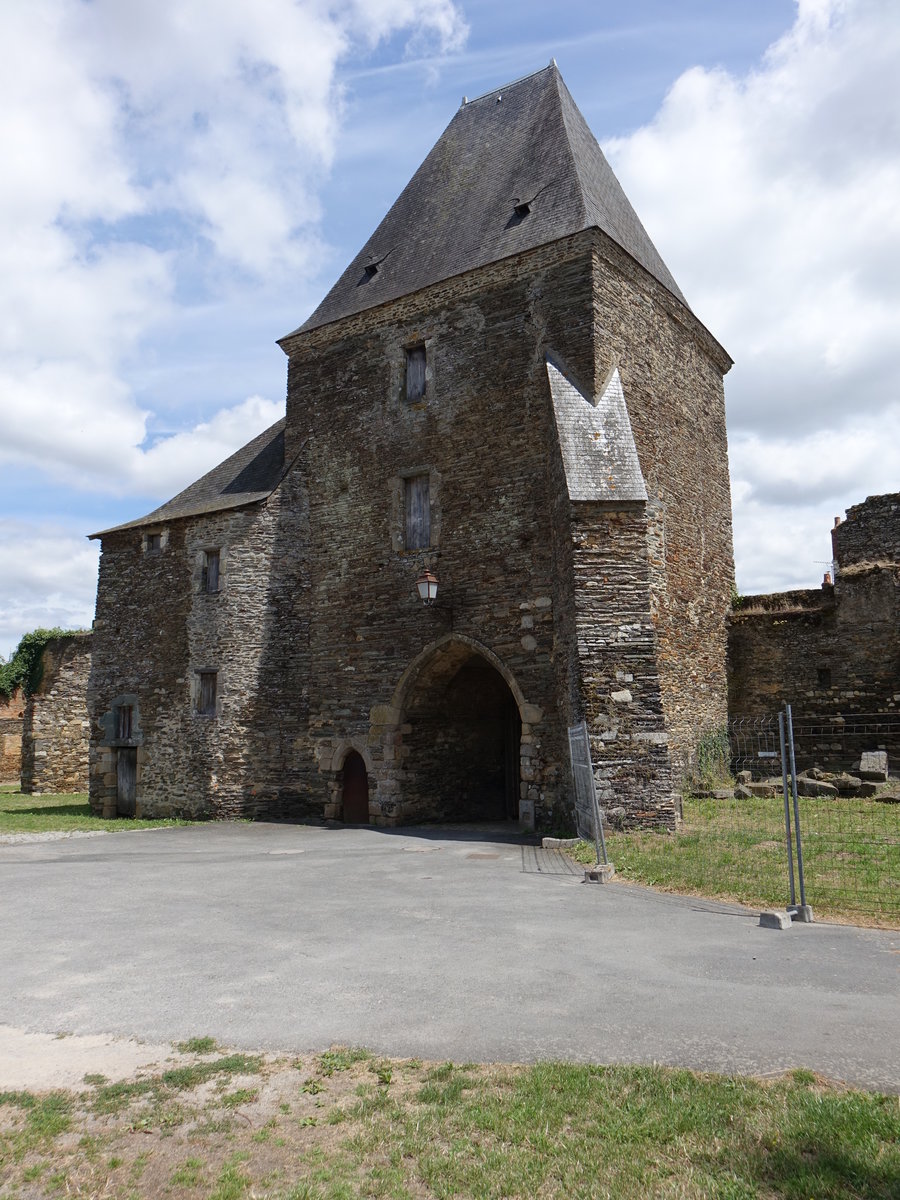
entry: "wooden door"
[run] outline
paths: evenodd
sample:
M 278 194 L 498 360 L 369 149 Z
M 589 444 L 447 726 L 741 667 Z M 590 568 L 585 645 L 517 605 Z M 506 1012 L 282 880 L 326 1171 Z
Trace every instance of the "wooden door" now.
M 343 784 L 342 801 L 343 819 L 345 823 L 364 824 L 369 823 L 369 802 L 368 779 L 366 765 L 360 754 L 352 750 L 344 761 L 343 772 Z
M 136 748 L 119 748 L 117 752 L 117 799 L 116 810 L 118 816 L 134 817 L 136 810 Z

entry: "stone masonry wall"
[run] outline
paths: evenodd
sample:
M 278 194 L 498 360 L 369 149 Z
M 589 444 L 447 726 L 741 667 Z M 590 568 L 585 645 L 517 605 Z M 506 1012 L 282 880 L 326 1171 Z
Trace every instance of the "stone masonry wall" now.
M 692 759 L 699 732 L 723 726 L 727 717 L 727 622 L 734 580 L 730 490 L 723 382 L 731 360 L 692 315 L 608 238 L 594 233 L 595 272 L 593 317 L 598 381 L 618 363 L 637 450 L 648 493 L 648 562 L 651 591 L 651 612 L 657 635 L 659 682 L 674 772 L 681 773 Z
M 21 755 L 25 700 L 21 691 L 17 690 L 10 698 L 0 695 L 0 783 L 19 783 L 21 770 Z
M 832 531 L 833 556 L 839 571 L 855 564 L 885 562 L 900 563 L 900 492 L 869 497 L 862 503 L 847 509 L 846 519 L 837 524 Z
M 43 650 L 41 681 L 37 691 L 26 698 L 22 736 L 21 771 L 21 791 L 33 794 L 85 792 L 88 784 L 89 727 L 86 703 L 87 686 L 91 666 L 92 638 L 89 633 L 50 641 Z
M 417 775 L 429 767 L 418 754 L 405 706 L 417 702 L 413 680 L 403 684 L 404 674 L 422 656 L 419 686 L 430 676 L 426 660 L 449 640 L 492 663 L 519 691 L 522 722 L 521 815 L 544 826 L 569 804 L 567 743 L 556 690 L 554 605 L 557 586 L 552 563 L 548 452 L 557 454 L 544 355 L 550 344 L 581 379 L 594 373 L 590 321 L 591 261 L 586 244 L 574 242 L 492 267 L 298 338 L 290 344 L 287 447 L 302 448 L 297 469 L 310 485 L 310 676 L 310 732 L 322 772 L 317 792 L 327 804 L 335 794 L 335 776 L 347 746 L 366 751 L 370 768 L 373 819 L 385 822 L 424 818 L 426 810 L 403 799 L 420 793 Z M 432 547 L 425 551 L 404 550 L 399 502 L 405 477 L 424 472 L 431 476 Z M 426 343 L 427 385 L 424 402 L 409 406 L 401 394 L 405 347 Z M 414 580 L 426 564 L 440 579 L 438 601 L 428 610 L 415 595 Z
M 591 736 L 592 756 L 601 802 L 606 808 L 624 807 L 626 824 L 674 827 L 676 803 L 660 689 L 657 634 L 651 618 L 647 560 L 647 518 L 644 504 L 617 509 L 604 504 L 572 505 L 577 650 L 581 667 L 581 708 Z
M 135 530 L 108 535 L 103 540 L 95 633 L 97 643 L 89 697 L 94 733 L 91 773 L 91 803 L 95 811 L 116 814 L 116 756 L 119 749 L 137 749 L 137 816 L 158 816 L 176 814 L 217 817 L 275 815 L 273 803 L 291 772 L 283 763 L 298 748 L 286 744 L 286 724 L 265 720 L 265 701 L 279 686 L 279 668 L 268 662 L 261 681 L 261 657 L 270 636 L 270 624 L 280 618 L 269 580 L 270 567 L 277 554 L 278 496 L 267 504 L 173 522 L 163 530 L 163 546 L 158 553 L 146 553 L 145 531 Z M 217 712 L 209 715 L 197 711 L 201 671 L 217 671 Z M 202 588 L 203 553 L 210 548 L 220 550 L 220 591 L 209 595 Z M 131 705 L 134 714 L 131 738 L 117 740 L 116 708 Z M 294 545 L 291 571 L 296 572 L 303 557 Z M 306 745 L 298 752 L 309 759 Z
M 826 581 L 821 588 L 742 598 L 741 606 L 731 617 L 729 635 L 729 710 L 732 715 L 759 715 L 776 710 L 786 701 L 801 715 L 900 714 L 900 493 L 871 497 L 847 510 L 847 517 L 832 530 L 834 553 L 839 569 L 833 585 Z

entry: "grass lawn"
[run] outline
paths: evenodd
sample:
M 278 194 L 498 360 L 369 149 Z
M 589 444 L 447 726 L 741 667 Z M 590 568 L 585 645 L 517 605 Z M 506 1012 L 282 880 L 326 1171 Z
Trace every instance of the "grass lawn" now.
M 157 820 L 103 819 L 91 815 L 87 794 L 81 793 L 34 795 L 23 794 L 13 786 L 1 786 L 0 791 L 0 835 L 12 833 L 88 830 L 101 830 L 118 831 L 188 824 L 192 822 L 176 819 Z
M 754 906 L 783 908 L 789 901 L 783 802 L 780 797 L 727 800 L 686 798 L 683 819 L 675 834 L 651 832 L 607 833 L 607 847 L 618 876 L 669 891 L 730 899 Z M 900 928 L 900 806 L 869 800 L 799 798 L 807 899 L 817 916 Z M 573 849 L 576 859 L 586 863 L 595 861 L 594 844 L 581 843 Z
M 364 1051 L 341 1048 L 291 1061 L 225 1054 L 216 1047 L 192 1064 L 140 1073 L 128 1081 L 111 1082 L 89 1074 L 78 1092 L 0 1092 L 0 1195 L 40 1196 L 209 1198 L 213 1200 L 312 1200 L 316 1198 L 587 1197 L 749 1200 L 766 1198 L 886 1200 L 896 1197 L 900 1173 L 900 1113 L 897 1098 L 834 1088 L 803 1071 L 769 1082 L 648 1067 L 600 1067 L 553 1063 L 532 1066 L 460 1065 L 377 1059 Z

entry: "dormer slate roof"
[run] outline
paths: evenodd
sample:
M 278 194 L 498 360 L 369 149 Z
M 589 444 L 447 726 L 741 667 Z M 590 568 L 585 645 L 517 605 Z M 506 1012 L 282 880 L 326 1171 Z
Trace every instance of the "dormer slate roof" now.
M 172 520 L 235 508 L 266 499 L 278 485 L 284 474 L 284 435 L 285 419 L 284 417 L 172 499 L 145 516 L 88 536 L 95 539 L 111 533 L 161 524 Z
M 601 229 L 684 304 L 685 299 L 630 204 L 554 63 L 549 67 L 463 104 L 378 228 L 315 311 L 295 333 L 311 330 L 411 293 L 454 276 L 593 227 Z M 530 201 L 530 211 L 517 216 L 514 205 Z

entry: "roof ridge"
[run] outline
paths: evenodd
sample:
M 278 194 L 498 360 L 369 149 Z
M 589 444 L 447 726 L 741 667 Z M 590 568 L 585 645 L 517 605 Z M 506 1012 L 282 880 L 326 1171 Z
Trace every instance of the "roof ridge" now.
M 519 77 L 470 99 L 466 98 L 465 103 L 460 107 L 467 107 L 472 104 L 482 101 L 496 94 L 500 93 L 537 76 L 549 71 L 555 71 L 559 76 L 559 69 L 554 58 L 547 66 Z

